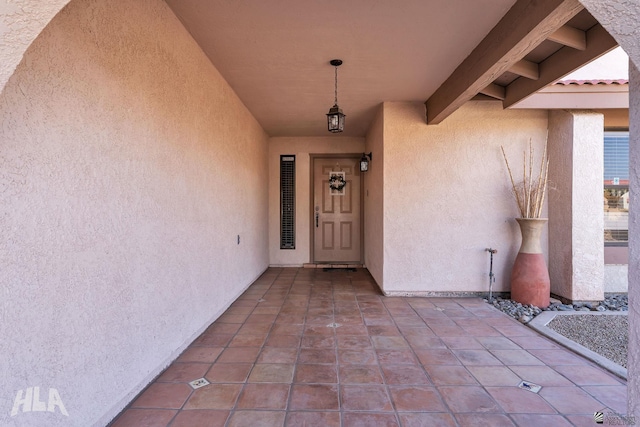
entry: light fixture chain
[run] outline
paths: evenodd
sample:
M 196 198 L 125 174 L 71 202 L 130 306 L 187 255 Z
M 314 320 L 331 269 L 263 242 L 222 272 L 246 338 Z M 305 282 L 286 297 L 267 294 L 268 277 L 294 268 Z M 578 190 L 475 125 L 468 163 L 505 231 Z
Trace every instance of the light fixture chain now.
M 338 73 L 337 71 L 338 67 L 336 65 L 335 68 L 335 96 L 334 103 L 336 106 L 338 102 L 337 101 L 338 86 L 337 73 Z
M 344 128 L 344 120 L 345 116 L 342 111 L 338 106 L 338 67 L 344 62 L 339 59 L 334 59 L 329 62 L 334 68 L 334 105 L 329 109 L 329 113 L 325 115 L 327 116 L 328 129 L 330 132 L 337 133 L 342 132 Z

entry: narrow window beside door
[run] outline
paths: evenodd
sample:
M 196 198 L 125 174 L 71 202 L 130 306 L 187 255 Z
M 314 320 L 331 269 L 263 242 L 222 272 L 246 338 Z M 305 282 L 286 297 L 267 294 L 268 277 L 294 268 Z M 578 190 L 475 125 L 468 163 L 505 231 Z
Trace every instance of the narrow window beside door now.
M 281 240 L 280 249 L 295 249 L 295 156 L 291 155 L 284 155 L 280 157 L 280 187 L 281 201 L 280 206 L 281 228 Z

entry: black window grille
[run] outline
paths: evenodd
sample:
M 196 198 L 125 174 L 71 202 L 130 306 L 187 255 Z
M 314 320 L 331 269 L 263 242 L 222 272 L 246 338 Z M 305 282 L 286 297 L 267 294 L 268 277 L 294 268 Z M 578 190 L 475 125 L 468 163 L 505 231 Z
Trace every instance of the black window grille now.
M 295 156 L 291 155 L 282 155 L 280 158 L 280 206 L 281 228 L 281 238 L 280 249 L 295 249 Z

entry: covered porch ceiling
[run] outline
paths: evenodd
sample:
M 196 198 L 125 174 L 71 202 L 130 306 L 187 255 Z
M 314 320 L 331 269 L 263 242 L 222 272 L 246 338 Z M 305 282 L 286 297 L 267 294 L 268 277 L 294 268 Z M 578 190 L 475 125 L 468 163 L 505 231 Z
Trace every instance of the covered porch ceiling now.
M 347 116 L 344 136 L 364 136 L 380 103 L 386 101 L 426 102 L 428 124 L 438 124 L 467 101 L 474 98 L 499 99 L 508 107 L 616 47 L 617 43 L 576 0 L 348 0 L 301 1 L 297 0 L 165 0 L 219 71 L 270 136 L 328 136 L 325 115 L 334 102 L 334 69 L 328 62 L 336 57 L 345 61 L 338 71 L 338 103 Z

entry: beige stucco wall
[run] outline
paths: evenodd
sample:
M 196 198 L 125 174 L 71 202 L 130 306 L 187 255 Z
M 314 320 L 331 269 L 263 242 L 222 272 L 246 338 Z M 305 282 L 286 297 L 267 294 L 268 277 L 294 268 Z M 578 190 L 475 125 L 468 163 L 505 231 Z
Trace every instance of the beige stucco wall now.
M 628 293 L 628 265 L 610 264 L 604 266 L 604 293 Z
M 505 110 L 497 102 L 470 102 L 437 126 L 426 126 L 424 105 L 417 103 L 384 103 L 384 291 L 388 293 L 467 292 L 488 291 L 489 255 L 484 249 L 491 247 L 499 250 L 494 260 L 495 291 L 508 291 L 510 270 L 520 245 L 519 229 L 514 219 L 518 212 L 510 190 L 509 180 L 499 146 L 504 145 L 515 176 L 522 176 L 522 154 L 531 138 L 537 153 L 541 153 L 547 130 L 547 111 Z M 548 247 L 545 231 L 543 248 Z
M 384 252 L 384 167 L 385 163 L 384 150 L 384 109 L 382 103 L 378 109 L 374 122 L 370 127 L 366 139 L 365 153 L 372 153 L 372 159 L 369 166 L 369 170 L 364 176 L 364 186 L 365 190 L 364 199 L 364 221 L 365 263 L 368 270 L 375 280 L 379 287 L 383 287 Z
M 42 30 L 69 0 L 0 0 L 0 92 L 16 68 L 26 50 Z
M 310 249 L 311 239 L 310 235 L 311 217 L 310 154 L 342 153 L 353 154 L 363 153 L 364 149 L 365 139 L 356 137 L 345 137 L 335 135 L 324 137 L 270 137 L 268 150 L 269 162 L 269 263 L 273 266 L 300 266 L 310 262 Z M 296 155 L 296 212 L 295 219 L 296 245 L 295 249 L 280 250 L 280 155 Z
M 554 237 L 550 245 L 554 259 L 559 261 L 550 266 L 551 293 L 571 299 L 572 275 L 572 256 L 573 252 L 572 231 L 573 207 L 574 200 L 572 196 L 572 189 L 574 184 L 573 165 L 574 147 L 573 143 L 574 137 L 574 128 L 571 113 L 560 111 L 550 111 L 550 137 L 549 152 L 552 159 L 550 163 L 550 178 L 554 191 L 550 192 L 549 198 L 553 204 L 549 210 L 551 218 L 550 229 Z
M 2 253 L 0 312 L 0 425 L 31 426 L 76 426 L 105 425 L 268 266 L 267 221 L 267 136 L 162 0 L 115 2 L 104 0 L 77 0 L 65 8 L 32 44 L 0 97 L 0 247 Z M 29 387 L 56 388 L 69 414 L 32 412 L 9 417 L 16 393 Z
M 629 255 L 628 270 L 629 318 L 630 327 L 629 331 L 628 370 L 628 414 L 640 417 L 640 209 L 637 204 L 631 203 L 629 213 Z M 640 191 L 640 71 L 636 65 L 630 63 L 630 80 L 631 84 L 630 99 L 630 150 L 629 154 L 630 174 L 630 191 Z M 634 17 L 640 20 L 640 5 L 635 11 Z M 635 57 L 636 63 L 640 63 L 640 50 Z
M 551 262 L 549 270 L 551 281 L 551 292 L 561 297 L 577 301 L 596 301 L 604 299 L 604 240 L 603 236 L 604 222 L 602 210 L 602 183 L 604 156 L 603 140 L 604 118 L 602 114 L 589 111 L 578 111 L 552 110 L 549 114 L 549 150 L 550 156 L 549 181 L 552 188 L 549 197 L 549 231 L 552 236 L 549 247 Z

